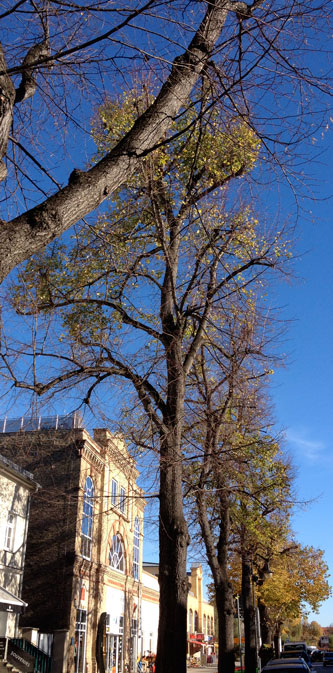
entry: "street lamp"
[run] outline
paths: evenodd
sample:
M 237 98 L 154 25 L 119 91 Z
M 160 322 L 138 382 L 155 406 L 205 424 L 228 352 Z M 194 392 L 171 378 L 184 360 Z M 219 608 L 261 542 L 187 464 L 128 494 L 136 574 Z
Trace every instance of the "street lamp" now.
M 262 571 L 263 577 L 263 581 L 272 577 L 273 573 L 269 566 L 269 562 L 267 561 L 266 560 Z

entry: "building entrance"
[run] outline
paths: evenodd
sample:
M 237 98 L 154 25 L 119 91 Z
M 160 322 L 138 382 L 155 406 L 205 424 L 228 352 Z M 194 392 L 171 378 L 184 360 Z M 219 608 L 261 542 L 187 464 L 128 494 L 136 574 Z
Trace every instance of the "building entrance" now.
M 107 634 L 106 661 L 106 673 L 121 673 L 123 664 L 123 636 L 121 635 Z
M 75 642 L 74 656 L 75 668 L 75 673 L 85 673 L 86 640 L 86 634 L 87 614 L 85 610 L 77 610 L 76 619 Z

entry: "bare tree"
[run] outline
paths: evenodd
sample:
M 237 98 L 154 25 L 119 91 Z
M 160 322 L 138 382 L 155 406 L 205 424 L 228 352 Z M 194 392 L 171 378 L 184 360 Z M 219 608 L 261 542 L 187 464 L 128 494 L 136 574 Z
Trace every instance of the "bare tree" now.
M 189 378 L 188 415 L 192 422 L 185 433 L 188 446 L 188 468 L 184 470 L 188 497 L 192 503 L 192 516 L 203 542 L 212 575 L 218 620 L 219 659 L 218 670 L 233 673 L 235 665 L 234 649 L 234 596 L 238 588 L 233 584 L 230 566 L 230 555 L 239 543 L 239 535 L 235 544 L 235 524 L 239 499 L 248 500 L 249 507 L 253 498 L 258 506 L 261 497 L 259 483 L 256 489 L 251 489 L 248 474 L 262 461 L 266 452 L 273 462 L 276 457 L 276 445 L 268 437 L 269 420 L 266 388 L 263 384 L 269 372 L 270 359 L 264 348 L 268 333 L 259 317 L 258 310 L 250 300 L 245 313 L 236 302 L 229 316 L 223 313 L 224 339 L 214 343 L 214 333 L 205 343 Z M 271 474 L 262 478 L 265 497 L 276 477 L 273 469 Z M 247 667 L 250 671 L 250 663 L 247 659 Z M 252 604 L 252 592 L 249 596 Z
M 186 618 L 188 585 L 186 564 L 189 535 L 183 509 L 182 477 L 183 471 L 183 431 L 186 382 L 207 333 L 217 331 L 223 344 L 223 316 L 247 304 L 250 290 L 261 283 L 265 269 L 280 268 L 285 258 L 284 242 L 275 230 L 265 232 L 249 208 L 236 206 L 226 209 L 221 191 L 252 167 L 258 154 L 258 139 L 245 121 L 232 118 L 221 120 L 217 111 L 207 102 L 199 117 L 194 108 L 188 112 L 186 133 L 181 127 L 185 120 L 176 121 L 173 142 L 150 155 L 126 187 L 115 194 L 109 211 L 94 224 L 82 229 L 69 249 L 55 246 L 49 254 L 32 259 L 22 274 L 22 280 L 14 291 L 13 302 L 19 311 L 46 316 L 46 330 L 36 341 L 31 381 L 19 379 L 15 372 L 15 354 L 2 352 L 2 360 L 16 386 L 40 394 L 63 390 L 82 381 L 86 385 L 85 404 L 91 404 L 96 387 L 121 379 L 133 389 L 159 441 L 160 567 L 160 598 L 161 604 L 157 660 L 159 672 L 186 669 Z M 115 114 L 104 122 L 113 140 Z M 53 333 L 47 319 L 50 314 L 56 317 Z M 129 122 L 124 108 L 119 109 L 122 123 Z
M 267 3 L 257 0 L 248 3 L 240 0 L 216 0 L 198 5 L 152 0 L 142 5 L 134 2 L 125 8 L 98 1 L 83 5 L 79 2 L 18 0 L 14 5 L 5 6 L 0 16 L 3 30 L 3 48 L 0 58 L 1 107 L 0 112 L 0 154 L 10 168 L 7 180 L 7 194 L 2 210 L 0 276 L 1 280 L 20 262 L 40 250 L 97 207 L 128 179 L 144 156 L 164 140 L 173 120 L 183 113 L 200 74 L 204 71 L 216 90 L 213 105 L 220 101 L 232 110 L 247 117 L 264 141 L 266 154 L 276 158 L 279 166 L 279 151 L 286 149 L 284 161 L 292 156 L 294 149 L 314 131 L 313 124 L 327 123 L 323 97 L 329 92 L 322 53 L 314 63 L 313 48 L 320 52 L 325 46 L 330 5 L 329 1 L 271 0 Z M 152 68 L 160 81 L 154 100 L 119 141 L 96 165 L 85 171 L 85 159 L 79 148 L 87 143 L 87 155 L 91 154 L 88 135 L 89 120 L 92 108 L 110 90 L 128 88 L 128 62 L 136 80 L 144 80 Z M 289 180 L 295 167 L 289 162 L 286 169 Z M 319 105 L 314 104 L 314 91 L 319 92 Z M 4 162 L 1 173 L 4 179 L 6 171 Z M 70 153 L 75 155 L 74 161 L 67 160 Z M 65 134 L 65 149 L 60 148 Z M 322 113 L 321 119 L 314 115 L 316 111 Z M 300 187 L 299 175 L 293 174 Z

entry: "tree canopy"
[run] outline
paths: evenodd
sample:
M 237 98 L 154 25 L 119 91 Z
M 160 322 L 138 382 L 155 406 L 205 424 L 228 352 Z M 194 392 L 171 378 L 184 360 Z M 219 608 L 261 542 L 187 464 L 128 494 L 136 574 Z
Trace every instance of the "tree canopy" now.
M 174 120 L 183 115 L 200 76 L 204 74 L 215 105 L 220 105 L 250 120 L 249 125 L 263 141 L 265 156 L 273 158 L 278 173 L 281 168 L 295 187 L 301 188 L 297 165 L 292 161 L 297 147 L 309 156 L 304 144 L 317 127 L 325 129 L 328 122 L 325 99 L 330 90 L 325 58 L 330 10 L 329 0 L 306 1 L 264 0 L 216 0 L 207 4 L 149 0 L 144 4 L 133 1 L 127 7 L 101 2 L 29 2 L 21 0 L 13 6 L 5 3 L 1 16 L 2 42 L 0 73 L 3 96 L 0 114 L 0 154 L 3 159 L 1 175 L 5 182 L 5 197 L 2 204 L 0 279 L 4 278 L 13 267 L 45 246 L 100 205 L 133 174 L 142 158 L 163 141 Z M 94 165 L 87 169 L 93 152 L 89 127 L 92 110 L 111 92 L 131 89 L 133 80 L 143 84 L 152 74 L 155 78 L 153 101 L 143 107 L 133 126 L 128 127 L 116 144 Z

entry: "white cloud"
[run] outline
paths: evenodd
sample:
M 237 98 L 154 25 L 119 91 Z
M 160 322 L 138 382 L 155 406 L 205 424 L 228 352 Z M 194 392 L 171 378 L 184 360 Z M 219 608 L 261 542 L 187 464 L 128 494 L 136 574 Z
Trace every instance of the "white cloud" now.
M 286 433 L 286 439 L 288 443 L 293 444 L 297 451 L 305 458 L 310 462 L 315 462 L 322 459 L 322 455 L 326 448 L 325 444 L 319 440 L 312 440 L 307 437 L 307 430 L 299 430 L 289 429 Z

